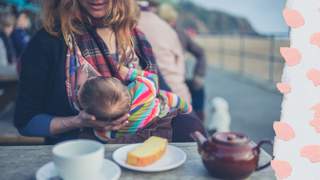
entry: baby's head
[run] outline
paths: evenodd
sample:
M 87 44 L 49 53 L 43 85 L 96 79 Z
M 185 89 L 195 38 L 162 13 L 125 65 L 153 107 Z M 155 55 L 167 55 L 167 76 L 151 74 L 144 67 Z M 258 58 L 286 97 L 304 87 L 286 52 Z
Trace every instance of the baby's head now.
M 95 116 L 97 120 L 112 121 L 117 119 L 130 112 L 132 103 L 132 98 L 130 93 L 126 86 L 122 84 L 119 80 L 113 77 L 104 77 L 96 76 L 98 77 L 89 78 L 81 87 L 79 91 L 79 95 L 78 96 L 79 102 L 82 107 L 87 113 Z

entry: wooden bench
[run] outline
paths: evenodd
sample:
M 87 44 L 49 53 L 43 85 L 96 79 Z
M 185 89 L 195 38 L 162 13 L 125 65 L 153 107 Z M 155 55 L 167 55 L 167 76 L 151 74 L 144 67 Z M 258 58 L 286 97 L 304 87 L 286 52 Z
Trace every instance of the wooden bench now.
M 18 88 L 19 82 L 19 76 L 16 69 L 16 65 L 11 65 L 6 67 L 0 67 L 0 89 L 3 89 L 4 93 L 0 95 L 0 115 L 8 114 L 5 118 L 1 116 L 0 119 L 0 146 L 9 145 L 35 145 L 44 144 L 44 138 L 32 137 L 27 137 L 21 136 L 13 125 L 13 106 L 8 105 L 15 100 Z
M 15 65 L 11 65 L 11 66 L 4 67 L 0 67 L 0 89 L 4 89 L 4 93 L 0 96 L 0 113 L 10 102 L 15 100 L 18 88 L 19 82 L 19 76 L 16 70 L 16 66 Z

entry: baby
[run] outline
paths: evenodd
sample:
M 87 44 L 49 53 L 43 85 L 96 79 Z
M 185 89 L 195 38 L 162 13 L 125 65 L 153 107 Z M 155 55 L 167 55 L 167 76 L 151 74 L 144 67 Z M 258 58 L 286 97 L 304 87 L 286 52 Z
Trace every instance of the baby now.
M 107 143 L 110 139 L 122 137 L 131 133 L 144 126 L 156 116 L 161 117 L 165 116 L 170 110 L 170 108 L 180 108 L 183 113 L 190 113 L 192 110 L 192 106 L 183 100 L 175 94 L 160 89 L 160 97 L 157 96 L 158 92 L 158 77 L 154 74 L 132 68 L 130 68 L 125 80 L 126 81 L 131 82 L 127 87 L 114 77 L 97 77 L 89 78 L 81 87 L 79 91 L 79 102 L 84 110 L 88 113 L 95 116 L 97 120 L 108 121 L 113 121 L 128 113 L 131 115 L 128 119 L 129 123 L 124 127 L 117 131 L 110 131 L 106 132 L 102 131 L 94 130 L 95 136 L 100 140 Z

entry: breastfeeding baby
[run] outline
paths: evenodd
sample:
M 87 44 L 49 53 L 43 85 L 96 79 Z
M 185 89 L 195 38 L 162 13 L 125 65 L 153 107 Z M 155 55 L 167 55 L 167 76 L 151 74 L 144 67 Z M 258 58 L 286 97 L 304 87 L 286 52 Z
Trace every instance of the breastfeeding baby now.
M 192 110 L 192 106 L 175 94 L 164 90 L 160 90 L 160 95 L 158 95 L 159 88 L 158 85 L 158 79 L 157 75 L 149 73 L 145 71 L 139 70 L 133 68 L 121 67 L 120 73 L 121 72 L 125 78 L 125 81 L 130 83 L 127 87 L 114 77 L 103 77 L 99 76 L 90 78 L 82 85 L 79 91 L 79 101 L 83 109 L 88 113 L 95 116 L 97 120 L 108 121 L 113 121 L 128 113 L 131 115 L 128 119 L 129 123 L 124 127 L 116 131 L 110 131 L 106 132 L 97 130 L 94 131 L 95 136 L 100 140 L 107 143 L 110 139 L 122 137 L 132 133 L 141 128 L 157 116 L 162 117 L 166 115 L 170 110 L 170 108 L 180 108 L 183 113 L 190 113 Z

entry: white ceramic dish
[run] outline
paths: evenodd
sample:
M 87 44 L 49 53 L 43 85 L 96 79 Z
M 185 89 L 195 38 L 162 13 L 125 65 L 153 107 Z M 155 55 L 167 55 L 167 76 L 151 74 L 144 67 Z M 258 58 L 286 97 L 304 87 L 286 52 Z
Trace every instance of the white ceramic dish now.
M 127 153 L 131 150 L 140 145 L 142 143 L 137 143 L 139 144 L 133 144 L 125 146 L 122 147 L 116 150 L 113 154 L 113 158 L 116 163 L 125 168 L 138 171 L 149 172 L 155 172 L 164 171 L 168 170 L 173 169 L 183 164 L 186 160 L 186 154 L 180 149 L 176 147 L 169 145 L 167 145 L 166 151 L 165 153 L 159 160 L 152 164 L 144 167 L 139 167 L 126 164 Z
M 115 163 L 107 159 L 104 159 L 102 168 L 98 175 L 93 179 L 100 180 L 118 180 L 121 174 L 121 170 L 119 166 Z M 36 179 L 39 180 L 47 180 L 51 178 L 59 176 L 55 168 L 55 166 L 53 162 L 50 162 L 46 164 L 39 168 L 36 174 Z

